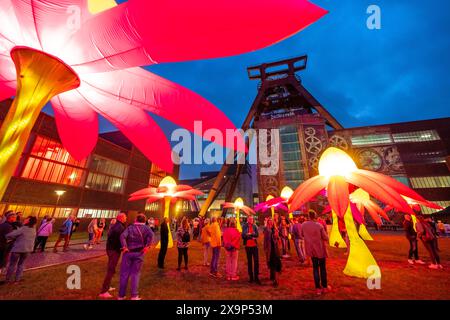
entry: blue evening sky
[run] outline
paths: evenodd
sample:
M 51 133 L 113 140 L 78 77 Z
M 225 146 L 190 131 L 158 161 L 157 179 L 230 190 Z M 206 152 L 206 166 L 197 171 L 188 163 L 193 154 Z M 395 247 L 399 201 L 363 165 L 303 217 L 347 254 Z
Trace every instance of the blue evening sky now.
M 207 98 L 223 111 L 239 128 L 256 95 L 256 82 L 247 79 L 246 67 L 257 64 L 304 54 L 308 54 L 308 67 L 301 74 L 304 86 L 346 127 L 360 126 L 434 118 L 450 116 L 450 1 L 424 0 L 314 0 L 313 2 L 329 10 L 329 14 L 300 33 L 280 43 L 265 49 L 235 57 L 151 66 L 147 69 L 189 88 Z M 381 7 L 381 30 L 369 30 L 366 25 L 367 14 L 366 9 L 371 3 Z M 181 178 L 195 177 L 199 171 L 218 170 L 217 166 L 193 166 L 182 166 Z M 173 127 L 158 119 L 168 134 Z M 102 121 L 102 131 L 112 130 L 111 126 Z

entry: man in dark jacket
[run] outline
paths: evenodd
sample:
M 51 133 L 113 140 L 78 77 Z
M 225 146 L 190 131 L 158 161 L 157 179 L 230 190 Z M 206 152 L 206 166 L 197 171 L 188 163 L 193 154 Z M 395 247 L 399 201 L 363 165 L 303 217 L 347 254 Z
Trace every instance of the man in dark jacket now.
M 169 224 L 169 219 L 165 217 L 160 227 L 160 250 L 158 256 L 158 268 L 163 269 L 164 267 L 164 262 L 167 251 L 169 240 L 169 229 L 168 222 Z
M 405 231 L 406 238 L 408 239 L 410 246 L 408 257 L 408 263 L 411 264 L 417 263 L 420 264 L 424 264 L 424 262 L 423 261 L 419 259 L 418 250 L 418 244 L 417 235 L 416 231 L 414 227 L 414 223 L 410 215 L 404 215 L 404 218 L 403 227 Z
M 106 248 L 108 259 L 108 263 L 107 272 L 103 283 L 101 292 L 99 296 L 101 298 L 110 298 L 113 296 L 108 292 L 114 289 L 110 287 L 111 281 L 115 273 L 121 254 L 121 250 L 122 246 L 120 240 L 120 238 L 125 229 L 127 217 L 125 213 L 121 213 L 116 218 L 117 222 L 111 227 L 108 233 Z
M 16 215 L 13 211 L 9 211 L 5 213 L 5 218 L 6 218 L 5 222 L 0 224 L 0 275 L 5 267 L 6 267 L 8 259 L 10 248 L 11 247 L 7 244 L 6 235 L 14 230 L 14 224 L 16 221 Z
M 259 261 L 257 241 L 259 234 L 257 225 L 254 222 L 253 216 L 248 216 L 247 221 L 243 226 L 242 235 L 246 252 L 247 257 L 249 280 L 250 283 L 254 282 L 261 285 L 259 278 Z

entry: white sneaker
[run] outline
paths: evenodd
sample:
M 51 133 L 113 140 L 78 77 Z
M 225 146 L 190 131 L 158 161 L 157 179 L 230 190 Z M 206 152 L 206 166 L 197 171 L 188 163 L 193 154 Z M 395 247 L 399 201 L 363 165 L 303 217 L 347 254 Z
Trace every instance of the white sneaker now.
M 142 298 L 138 296 L 134 296 L 136 297 L 131 297 L 131 300 L 134 300 L 139 301 L 137 300 L 142 300 Z
M 108 292 L 106 292 L 104 293 L 99 294 L 99 298 L 105 299 L 109 299 L 114 297 Z
M 85 244 L 83 246 L 85 250 L 88 250 L 88 246 L 89 245 Z
M 415 263 L 423 265 L 425 264 L 425 262 L 419 259 L 420 260 L 416 260 Z
M 116 290 L 116 288 L 112 287 L 111 287 L 107 290 L 110 292 Z
M 408 263 L 412 265 L 414 264 L 414 260 L 410 259 L 408 259 Z
M 430 264 L 429 267 L 431 269 L 438 269 L 439 268 L 437 264 Z

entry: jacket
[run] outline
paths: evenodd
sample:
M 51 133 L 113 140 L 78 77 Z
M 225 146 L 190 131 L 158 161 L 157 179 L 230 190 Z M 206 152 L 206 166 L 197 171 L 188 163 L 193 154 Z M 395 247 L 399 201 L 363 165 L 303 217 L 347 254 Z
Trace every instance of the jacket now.
M 166 244 L 168 244 L 169 240 L 169 229 L 168 225 L 164 220 L 160 227 L 160 237 L 161 245 Z
M 191 241 L 184 242 L 183 240 L 183 236 L 187 231 L 189 234 L 189 238 L 190 236 L 190 228 L 187 230 L 180 226 L 178 229 L 176 234 L 177 238 L 177 248 L 186 248 L 189 246 L 189 242 Z
M 4 249 L 7 247 L 7 243 L 6 236 L 8 234 L 14 230 L 13 224 L 12 224 L 8 222 L 5 222 L 0 224 L 0 249 Z
M 417 234 L 415 230 L 414 229 L 414 223 L 411 221 L 405 220 L 403 223 L 403 227 L 405 231 L 407 239 L 413 239 L 417 238 Z
M 259 233 L 257 225 L 255 224 L 252 225 L 253 230 L 252 234 L 248 234 L 249 230 L 249 226 L 247 222 L 246 224 L 244 224 L 242 231 L 242 236 L 244 243 L 244 247 L 247 243 L 247 240 L 254 239 L 257 245 L 257 238 L 259 237 Z
M 218 222 L 213 222 L 215 223 L 212 223 L 208 229 L 209 229 L 210 239 L 210 243 L 212 248 L 216 247 L 220 247 L 222 245 L 221 236 L 221 231 Z
M 240 248 L 240 244 L 241 236 L 240 232 L 235 228 L 228 227 L 230 228 L 226 228 L 223 234 L 223 241 L 225 249 L 233 248 L 237 250 Z
M 44 221 L 38 229 L 37 232 L 37 236 L 46 237 L 50 236 L 52 234 L 53 230 L 53 224 L 50 220 L 50 222 Z
M 72 226 L 73 222 L 69 219 L 68 219 L 64 221 L 64 222 L 61 226 L 59 230 L 59 233 L 62 235 L 68 235 L 70 234 L 72 230 Z
M 210 230 L 209 232 L 210 226 L 210 224 L 209 224 L 202 226 L 201 236 L 201 240 L 202 244 L 205 244 L 210 243 L 211 239 L 210 234 L 209 236 Z
M 302 224 L 301 235 L 304 239 L 305 243 L 305 249 L 307 256 L 312 257 L 319 258 L 323 258 L 327 257 L 327 250 L 324 242 L 328 241 L 328 237 L 327 233 L 324 228 L 320 223 L 313 221 L 307 221 Z
M 302 240 L 303 239 L 301 235 L 302 224 L 298 222 L 294 224 L 293 223 L 292 229 L 292 233 L 294 237 L 294 239 L 298 239 Z
M 125 228 L 125 224 L 119 221 L 118 221 L 109 229 L 108 234 L 106 246 L 106 250 L 120 252 L 122 247 L 120 239 L 121 235 L 124 231 L 126 227 Z
M 25 226 L 20 228 L 9 233 L 6 237 L 8 241 L 14 241 L 11 251 L 13 253 L 28 253 L 33 251 L 36 235 L 36 231 L 34 227 Z
M 150 246 L 152 242 L 154 234 L 152 230 L 149 227 L 142 223 L 134 223 L 126 228 L 124 232 L 120 235 L 120 240 L 122 247 L 127 249 L 132 252 L 138 252 L 144 248 Z

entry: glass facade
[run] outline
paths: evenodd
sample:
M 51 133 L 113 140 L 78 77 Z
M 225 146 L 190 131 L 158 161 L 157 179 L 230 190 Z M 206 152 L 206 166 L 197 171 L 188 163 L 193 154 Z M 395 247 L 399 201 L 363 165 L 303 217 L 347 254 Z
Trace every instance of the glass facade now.
M 302 165 L 302 157 L 299 140 L 298 133 L 298 128 L 294 126 L 285 126 L 280 128 L 281 157 L 281 161 L 283 165 L 284 170 L 283 171 L 284 178 L 286 185 L 294 189 L 302 182 L 303 182 L 305 177 L 304 172 Z
M 84 160 L 78 161 L 71 157 L 69 153 L 64 149 L 60 143 L 41 136 L 37 136 L 31 148 L 30 154 L 26 161 L 24 168 L 21 173 L 21 177 L 36 180 L 75 186 L 79 186 L 81 185 L 85 175 L 86 159 Z
M 351 141 L 353 146 L 377 145 L 386 144 L 391 144 L 393 141 L 391 135 L 388 133 L 380 133 L 380 134 L 358 135 L 353 136 L 351 137 Z
M 85 187 L 88 188 L 101 191 L 105 191 L 117 193 L 123 193 L 124 189 L 125 181 L 124 181 L 127 175 L 128 170 L 128 166 L 124 164 L 95 155 L 93 155 L 92 160 L 89 166 L 89 174 L 86 182 Z
M 414 177 L 410 178 L 410 180 L 412 187 L 417 189 L 424 188 L 450 188 L 450 176 L 432 176 L 430 177 Z
M 24 217 L 33 216 L 41 218 L 45 216 L 52 216 L 52 215 L 56 218 L 65 218 L 72 214 L 76 213 L 76 208 L 69 208 L 57 207 L 57 208 L 50 206 L 39 206 L 23 204 L 6 204 L 4 210 L 5 211 L 11 210 L 15 212 L 22 212 Z M 54 215 L 53 214 L 54 211 Z
M 421 208 L 422 213 L 427 214 L 431 214 L 435 212 L 440 211 L 435 209 L 423 206 L 420 206 Z M 450 200 L 446 200 L 448 201 L 432 201 L 435 203 L 439 205 L 444 208 L 450 206 Z
M 154 164 L 152 164 L 151 167 L 151 169 L 149 181 L 149 185 L 153 187 L 157 187 L 161 181 L 167 174 L 167 173 Z
M 115 218 L 120 212 L 119 210 L 103 209 L 95 209 L 79 208 L 77 217 L 80 218 L 103 218 L 107 219 L 111 218 Z
M 434 141 L 440 140 L 440 138 L 438 134 L 435 130 L 425 130 L 423 131 L 408 132 L 402 133 L 396 133 L 392 135 L 393 139 L 396 143 L 413 142 Z

